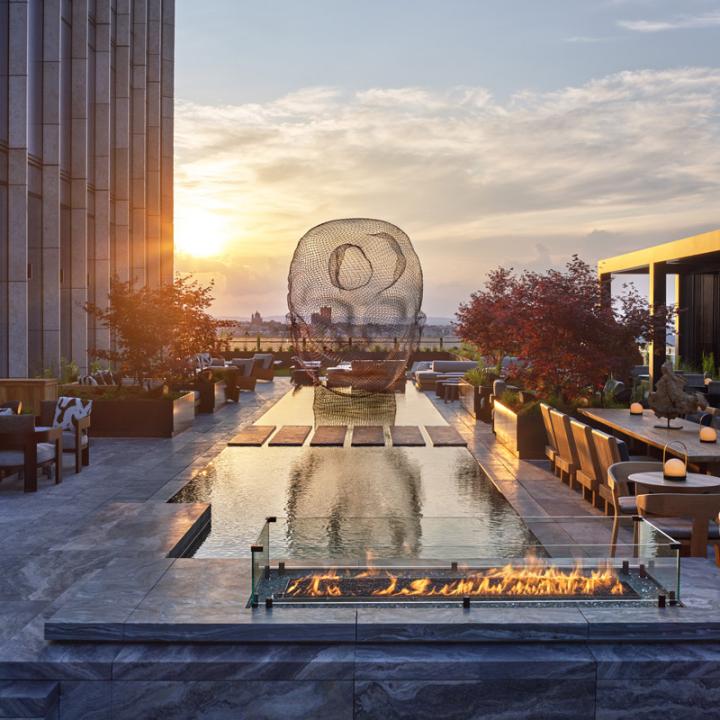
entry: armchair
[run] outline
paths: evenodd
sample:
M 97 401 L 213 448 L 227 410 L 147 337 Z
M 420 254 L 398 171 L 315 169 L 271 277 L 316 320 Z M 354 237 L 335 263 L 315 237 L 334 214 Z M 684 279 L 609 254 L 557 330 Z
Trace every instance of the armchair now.
M 75 473 L 81 472 L 82 466 L 89 466 L 90 446 L 89 429 L 91 425 L 91 419 L 92 401 L 84 401 L 80 398 L 68 397 L 61 397 L 56 401 L 42 401 L 41 406 L 41 414 L 38 419 L 41 426 L 61 429 L 64 451 L 73 453 L 75 457 Z
M 56 485 L 62 482 L 62 428 L 36 428 L 33 417 L 29 415 L 2 415 L 0 419 L 0 474 L 10 474 L 19 471 L 23 472 L 24 492 L 37 492 L 37 472 L 39 467 L 48 467 L 54 464 Z

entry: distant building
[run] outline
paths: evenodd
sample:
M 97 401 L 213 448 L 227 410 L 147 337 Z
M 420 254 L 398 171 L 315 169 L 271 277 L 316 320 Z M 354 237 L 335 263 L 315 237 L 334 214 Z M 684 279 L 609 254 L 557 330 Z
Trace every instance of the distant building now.
M 251 315 L 250 325 L 260 325 L 263 323 L 263 319 L 261 314 L 258 310 Z
M 327 326 L 332 324 L 332 311 L 331 307 L 324 306 L 320 308 L 319 313 L 312 313 L 311 318 L 311 324 L 316 325 L 323 325 Z
M 0 0 L 0 376 L 30 377 L 47 369 L 57 372 L 61 357 L 77 362 L 82 372 L 88 365 L 88 349 L 109 346 L 109 332 L 88 316 L 83 307 L 87 301 L 105 307 L 111 278 L 154 287 L 173 280 L 173 124 L 174 0 L 62 0 Z

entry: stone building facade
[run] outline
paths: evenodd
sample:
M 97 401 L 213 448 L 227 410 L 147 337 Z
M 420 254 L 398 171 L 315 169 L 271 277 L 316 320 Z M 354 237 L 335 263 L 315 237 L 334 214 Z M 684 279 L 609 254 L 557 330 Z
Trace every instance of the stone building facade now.
M 20 377 L 58 370 L 62 358 L 87 369 L 89 349 L 109 345 L 107 332 L 90 320 L 83 306 L 88 301 L 106 305 L 111 278 L 153 286 L 173 280 L 173 132 L 174 0 L 0 0 L 0 376 Z

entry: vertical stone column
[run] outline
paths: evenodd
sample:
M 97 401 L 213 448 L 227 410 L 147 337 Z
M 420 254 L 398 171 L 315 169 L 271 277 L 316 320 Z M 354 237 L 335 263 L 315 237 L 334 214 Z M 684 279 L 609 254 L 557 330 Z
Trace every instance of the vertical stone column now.
M 174 275 L 173 204 L 174 144 L 174 65 L 175 43 L 175 0 L 162 0 L 162 59 L 161 92 L 162 113 L 161 126 L 161 283 L 172 283 Z
M 43 12 L 43 127 L 42 210 L 42 366 L 58 373 L 60 362 L 60 223 L 60 42 L 61 0 L 45 0 Z
M 147 0 L 133 0 L 131 91 L 131 151 L 130 155 L 131 175 L 131 281 L 140 287 L 146 283 L 146 114 L 147 92 Z
M 162 0 L 147 0 L 147 66 L 146 89 L 147 93 L 146 114 L 146 278 L 148 286 L 157 287 L 161 282 L 161 56 L 162 24 Z
M 652 386 L 654 387 L 661 376 L 661 368 L 666 359 L 667 348 L 666 347 L 664 306 L 666 305 L 666 264 L 662 262 L 649 264 L 649 296 L 650 310 L 653 317 L 653 328 L 655 339 L 651 346 L 649 361 L 649 368 Z
M 95 232 L 94 285 L 91 289 L 90 300 L 100 307 L 106 309 L 110 284 L 110 183 L 111 149 L 111 25 L 112 18 L 111 0 L 96 0 L 96 51 L 95 106 L 93 110 L 95 118 Z M 93 320 L 94 326 L 95 347 L 108 349 L 110 340 L 108 330 Z
M 9 107 L 8 130 L 8 294 L 8 376 L 13 377 L 25 377 L 28 372 L 28 229 L 27 220 L 28 198 L 27 114 L 28 58 L 28 15 L 27 0 L 9 0 L 9 58 L 8 99 Z
M 71 52 L 72 80 L 71 111 L 71 254 L 71 357 L 78 365 L 81 372 L 87 372 L 87 355 L 88 321 L 84 306 L 87 299 L 88 270 L 87 261 L 88 254 L 87 229 L 87 143 L 88 121 L 87 113 L 88 97 L 88 0 L 72 0 L 72 48 Z
M 122 283 L 131 280 L 130 261 L 130 90 L 132 18 L 132 0 L 116 0 L 115 87 L 114 107 L 115 119 L 115 134 L 113 139 L 112 172 L 114 176 L 115 230 L 115 238 L 113 251 L 114 265 L 112 272 Z

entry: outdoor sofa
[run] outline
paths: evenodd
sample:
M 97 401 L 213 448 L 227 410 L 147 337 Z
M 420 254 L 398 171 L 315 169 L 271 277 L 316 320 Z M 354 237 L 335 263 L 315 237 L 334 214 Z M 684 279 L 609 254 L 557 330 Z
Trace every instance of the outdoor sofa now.
M 415 383 L 417 388 L 422 391 L 426 390 L 435 389 L 436 383 L 440 380 L 463 377 L 465 373 L 479 365 L 476 361 L 440 360 L 436 360 L 431 363 L 430 369 L 424 370 L 419 370 L 415 372 Z

